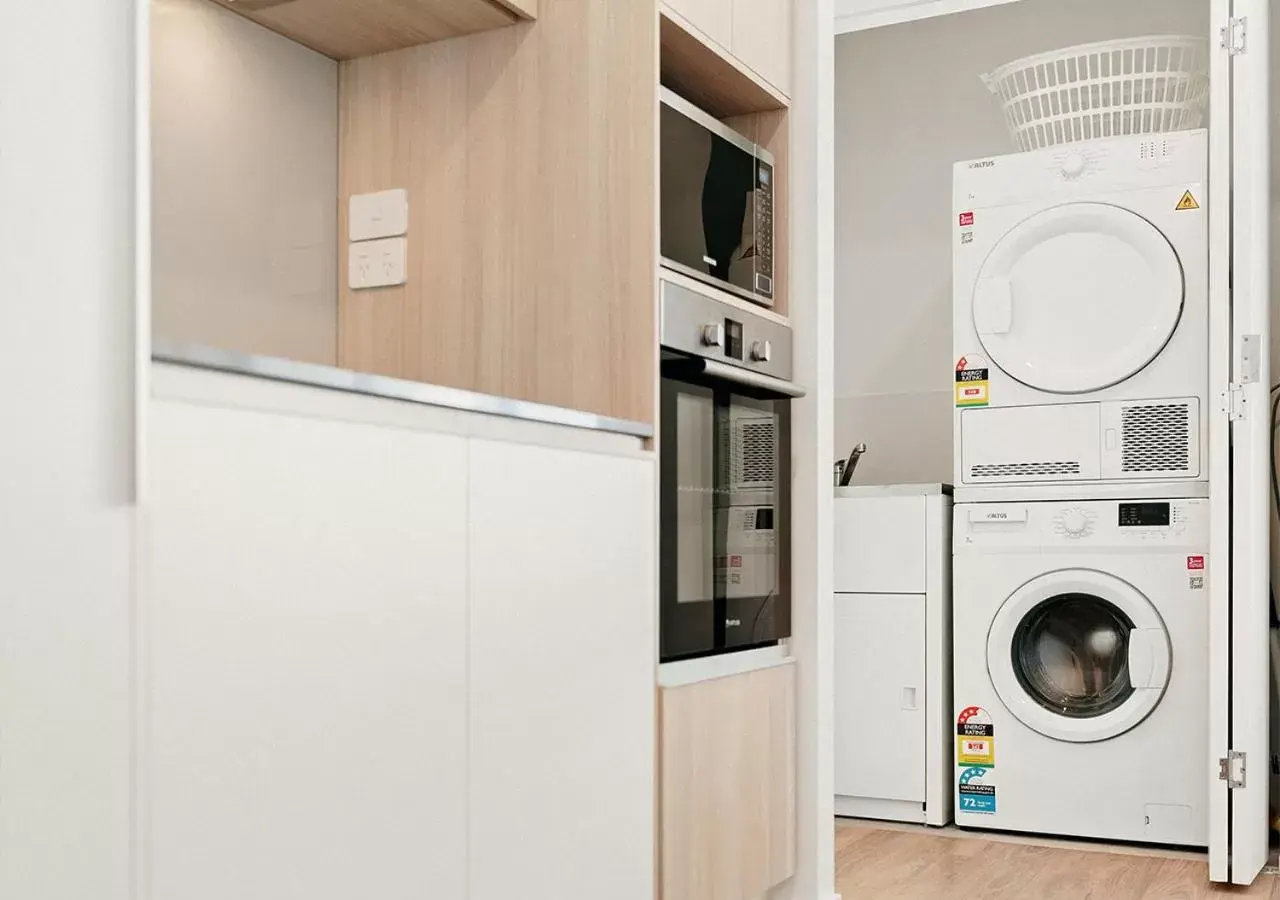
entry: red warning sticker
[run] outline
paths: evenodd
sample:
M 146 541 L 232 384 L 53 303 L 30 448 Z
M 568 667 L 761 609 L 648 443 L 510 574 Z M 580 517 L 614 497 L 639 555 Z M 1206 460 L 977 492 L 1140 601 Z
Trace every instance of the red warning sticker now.
M 974 213 L 971 211 L 959 214 L 959 224 L 961 227 L 972 226 L 974 223 Z
M 1199 556 L 1187 556 L 1187 570 L 1203 570 L 1205 567 L 1205 557 L 1197 555 Z

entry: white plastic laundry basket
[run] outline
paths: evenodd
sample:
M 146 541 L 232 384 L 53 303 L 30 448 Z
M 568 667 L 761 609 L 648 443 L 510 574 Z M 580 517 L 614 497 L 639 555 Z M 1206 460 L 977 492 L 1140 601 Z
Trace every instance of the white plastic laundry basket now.
M 1014 60 L 982 78 L 989 88 L 1001 98 L 1008 127 L 1018 148 L 1024 151 L 1065 143 L 1122 135 L 1156 133 L 1199 128 L 1208 98 L 1208 45 L 1203 37 L 1166 35 L 1141 37 L 1080 45 Z

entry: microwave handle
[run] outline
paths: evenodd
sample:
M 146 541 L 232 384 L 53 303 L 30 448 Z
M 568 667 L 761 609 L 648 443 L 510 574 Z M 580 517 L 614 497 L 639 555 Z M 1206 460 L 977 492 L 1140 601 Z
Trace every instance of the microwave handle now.
M 785 397 L 794 398 L 804 397 L 806 393 L 804 389 L 790 382 L 771 376 L 711 360 L 701 360 L 704 374 L 710 377 L 733 382 L 747 386 L 772 392 Z

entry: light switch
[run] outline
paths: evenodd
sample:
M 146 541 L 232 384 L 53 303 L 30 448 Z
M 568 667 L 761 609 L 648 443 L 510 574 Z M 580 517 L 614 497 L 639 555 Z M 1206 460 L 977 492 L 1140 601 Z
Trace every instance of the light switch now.
M 406 238 L 393 238 L 381 240 L 354 243 L 349 246 L 349 264 L 348 279 L 350 288 L 356 290 L 403 285 L 406 281 L 406 264 L 407 242 Z
M 353 195 L 349 202 L 349 241 L 362 241 L 406 235 L 408 228 L 408 193 L 403 188 L 376 193 Z

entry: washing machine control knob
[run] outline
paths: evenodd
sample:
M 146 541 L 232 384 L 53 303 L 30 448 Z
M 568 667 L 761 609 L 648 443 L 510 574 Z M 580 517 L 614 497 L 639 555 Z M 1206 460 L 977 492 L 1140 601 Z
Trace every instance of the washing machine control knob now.
M 1072 537 L 1082 537 L 1089 533 L 1091 524 L 1089 518 L 1083 509 L 1072 508 L 1063 512 L 1059 520 L 1064 533 Z
M 1078 153 L 1072 153 L 1067 156 L 1063 162 L 1061 171 L 1063 176 L 1068 179 L 1074 179 L 1079 177 L 1084 172 L 1086 165 L 1086 161 L 1082 155 Z

